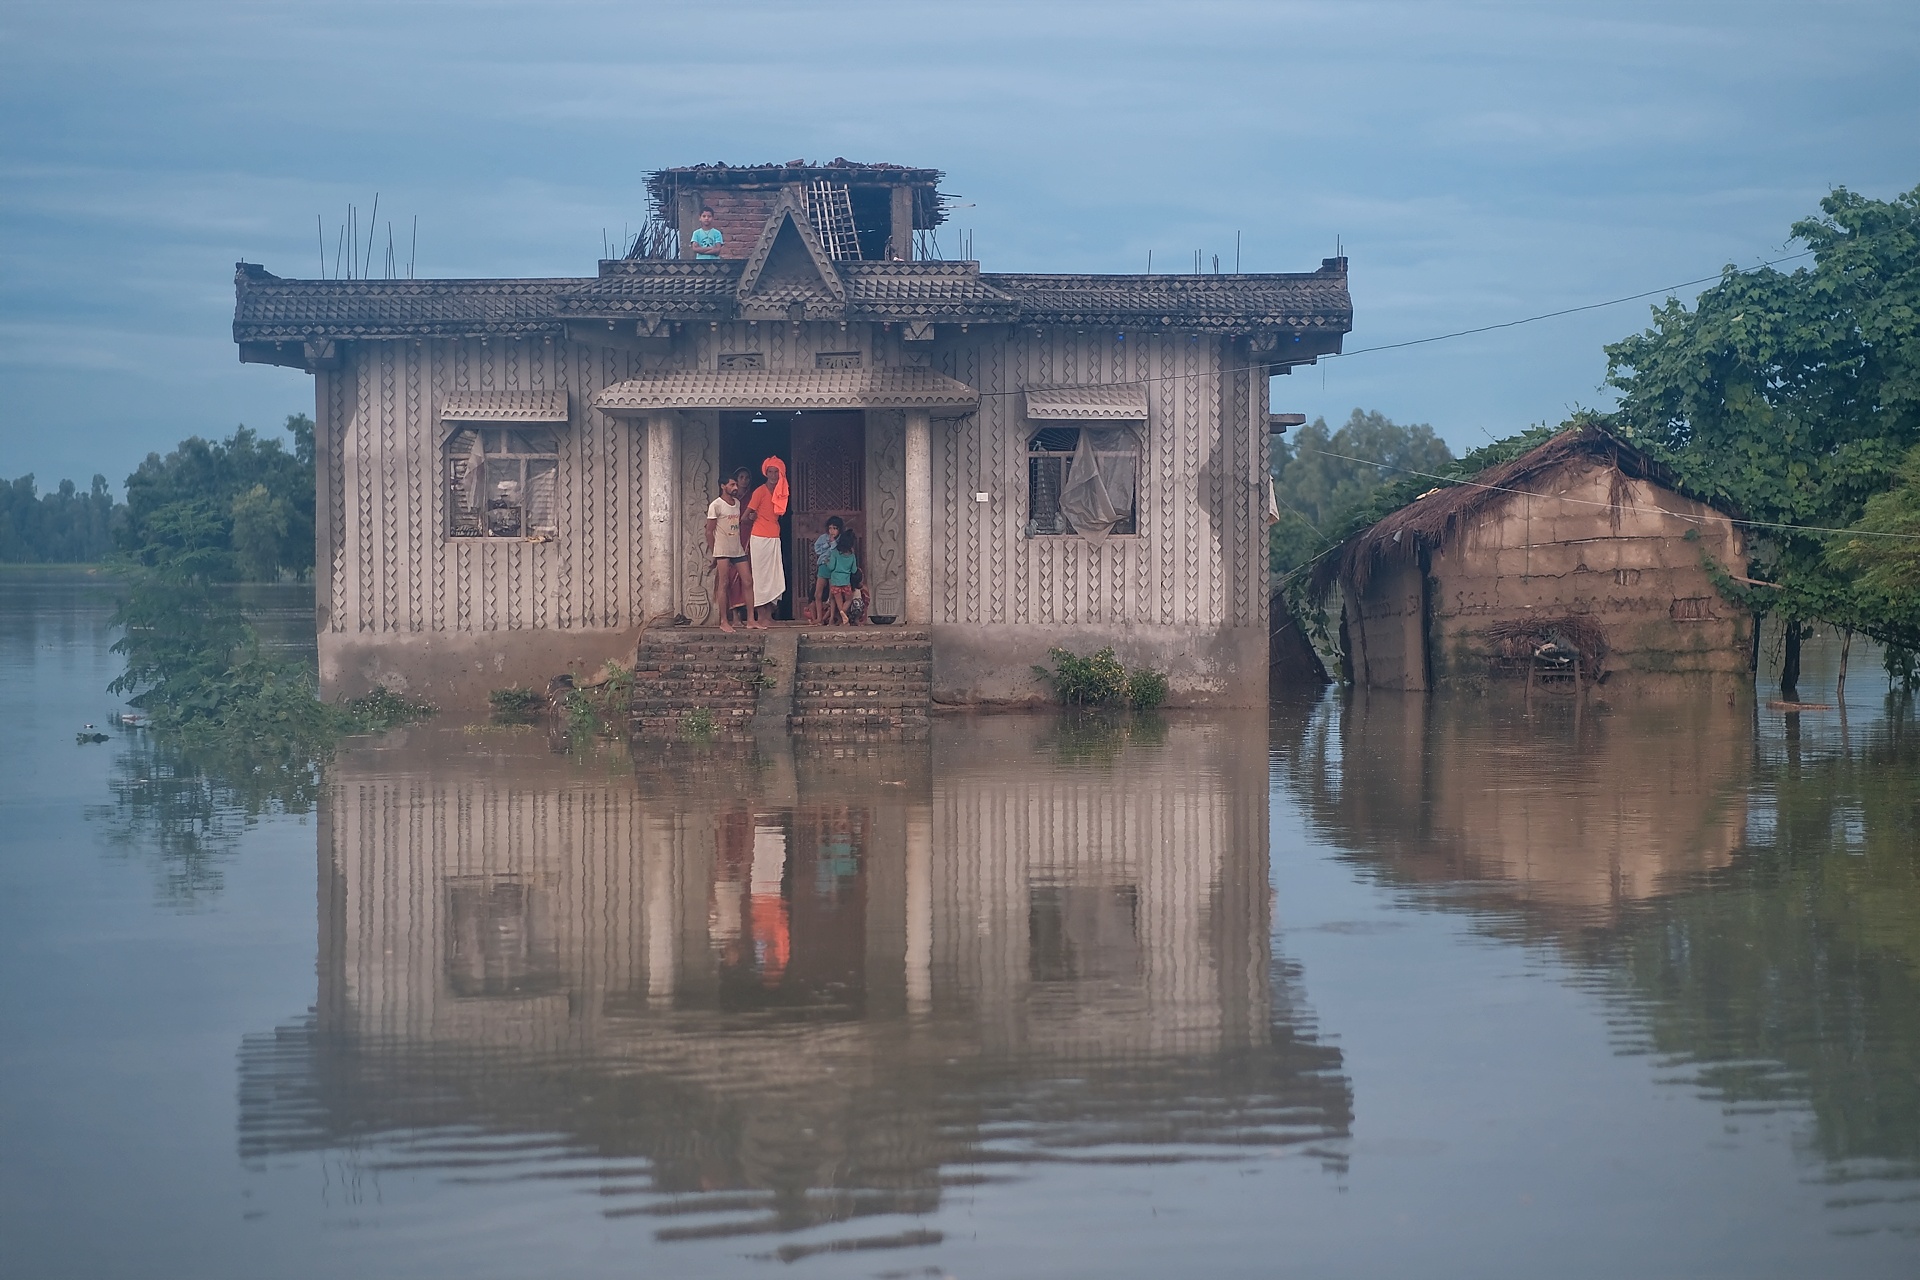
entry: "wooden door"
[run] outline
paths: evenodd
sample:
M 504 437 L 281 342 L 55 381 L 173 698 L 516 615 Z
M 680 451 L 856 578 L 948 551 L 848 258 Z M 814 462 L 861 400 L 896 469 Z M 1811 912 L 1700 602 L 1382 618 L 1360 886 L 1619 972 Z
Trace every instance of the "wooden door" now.
M 809 413 L 794 416 L 791 429 L 792 463 L 788 560 L 794 615 L 800 617 L 812 592 L 815 576 L 814 541 L 824 530 L 828 517 L 837 516 L 856 533 L 860 561 L 865 569 L 866 545 L 864 518 L 864 416 L 861 412 Z

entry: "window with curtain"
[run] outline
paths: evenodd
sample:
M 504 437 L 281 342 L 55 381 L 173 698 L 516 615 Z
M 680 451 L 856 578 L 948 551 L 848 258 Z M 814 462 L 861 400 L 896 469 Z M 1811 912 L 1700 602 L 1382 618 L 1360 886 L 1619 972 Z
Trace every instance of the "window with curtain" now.
M 1044 426 L 1032 432 L 1028 448 L 1028 536 L 1078 535 L 1097 539 L 1113 534 L 1136 533 L 1137 478 L 1139 461 L 1139 437 L 1133 429 L 1124 427 Z
M 451 537 L 549 539 L 557 535 L 556 488 L 559 440 L 551 429 L 534 425 L 464 426 L 450 435 L 443 450 Z

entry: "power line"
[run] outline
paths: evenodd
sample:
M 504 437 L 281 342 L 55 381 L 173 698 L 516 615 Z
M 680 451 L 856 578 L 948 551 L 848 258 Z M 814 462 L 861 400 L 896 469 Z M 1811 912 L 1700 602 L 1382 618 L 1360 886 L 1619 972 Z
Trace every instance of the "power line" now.
M 1724 279 L 1725 272 L 1599 302 L 1560 309 L 1523 318 L 1420 338 L 1339 352 L 1326 353 L 1313 358 L 1320 361 L 1400 349 L 1510 328 L 1653 297 L 1673 294 L 1683 289 Z M 1141 386 L 1272 368 L 1272 363 L 1262 362 L 1214 370 L 1128 379 L 1111 382 L 1023 388 L 979 392 L 981 397 L 1017 395 L 1027 390 L 1081 390 L 1112 387 Z M 1810 249 L 1760 263 L 1753 267 L 1739 270 L 1735 274 L 1748 274 L 1807 257 L 1817 252 Z M 1290 367 L 1300 367 L 1308 362 L 1282 363 Z
M 1539 321 L 1598 309 L 1655 296 L 1674 293 L 1681 289 L 1722 279 L 1722 273 L 1662 288 L 1650 290 L 1605 301 L 1566 308 L 1520 319 L 1456 331 L 1449 333 L 1331 354 L 1320 358 L 1327 359 L 1398 349 L 1514 327 Z M 1812 255 L 1812 249 L 1764 262 L 1737 274 L 1746 274 Z
M 1491 491 L 1544 499 L 1550 498 L 1569 503 L 1612 508 L 1616 504 L 1596 500 L 1575 498 L 1565 495 L 1546 494 L 1396 466 L 1385 462 L 1300 446 L 1302 451 L 1377 467 L 1410 475 L 1442 481 L 1450 485 L 1473 487 Z M 1802 525 L 1782 522 L 1752 521 L 1725 516 L 1730 523 L 1744 527 L 1910 540 L 1920 540 L 1920 534 L 1914 534 Z M 1679 512 L 1667 512 L 1675 517 L 1697 525 L 1706 525 L 1706 519 Z

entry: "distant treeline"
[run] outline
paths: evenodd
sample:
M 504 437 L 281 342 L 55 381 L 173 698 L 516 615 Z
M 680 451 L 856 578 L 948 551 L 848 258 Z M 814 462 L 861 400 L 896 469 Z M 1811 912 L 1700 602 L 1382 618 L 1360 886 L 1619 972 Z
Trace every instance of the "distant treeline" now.
M 125 507 L 114 500 L 104 476 L 94 475 L 90 490 L 81 492 L 71 480 L 63 480 L 54 492 L 38 493 L 35 475 L 29 474 L 10 481 L 0 481 L 0 563 L 92 563 L 103 559 L 115 546 L 116 524 L 125 520 Z
M 183 520 L 193 524 L 202 553 L 217 556 L 218 577 L 258 581 L 309 574 L 314 562 L 314 424 L 304 415 L 293 415 L 284 424 L 294 443 L 290 452 L 279 439 L 265 439 L 242 425 L 226 440 L 187 439 L 165 456 L 152 452 L 126 480 L 127 501 L 115 502 L 104 476 L 94 475 L 89 492 L 63 480 L 56 491 L 40 494 L 32 474 L 0 485 L 0 563 L 95 563 L 115 556 L 140 558 L 158 544 L 177 541 Z

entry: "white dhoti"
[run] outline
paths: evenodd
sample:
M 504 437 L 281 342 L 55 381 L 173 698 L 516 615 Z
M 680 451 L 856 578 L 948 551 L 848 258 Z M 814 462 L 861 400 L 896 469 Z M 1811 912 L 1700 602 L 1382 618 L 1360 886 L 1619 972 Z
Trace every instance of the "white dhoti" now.
M 749 541 L 755 607 L 774 603 L 785 593 L 786 587 L 780 538 L 752 536 Z

